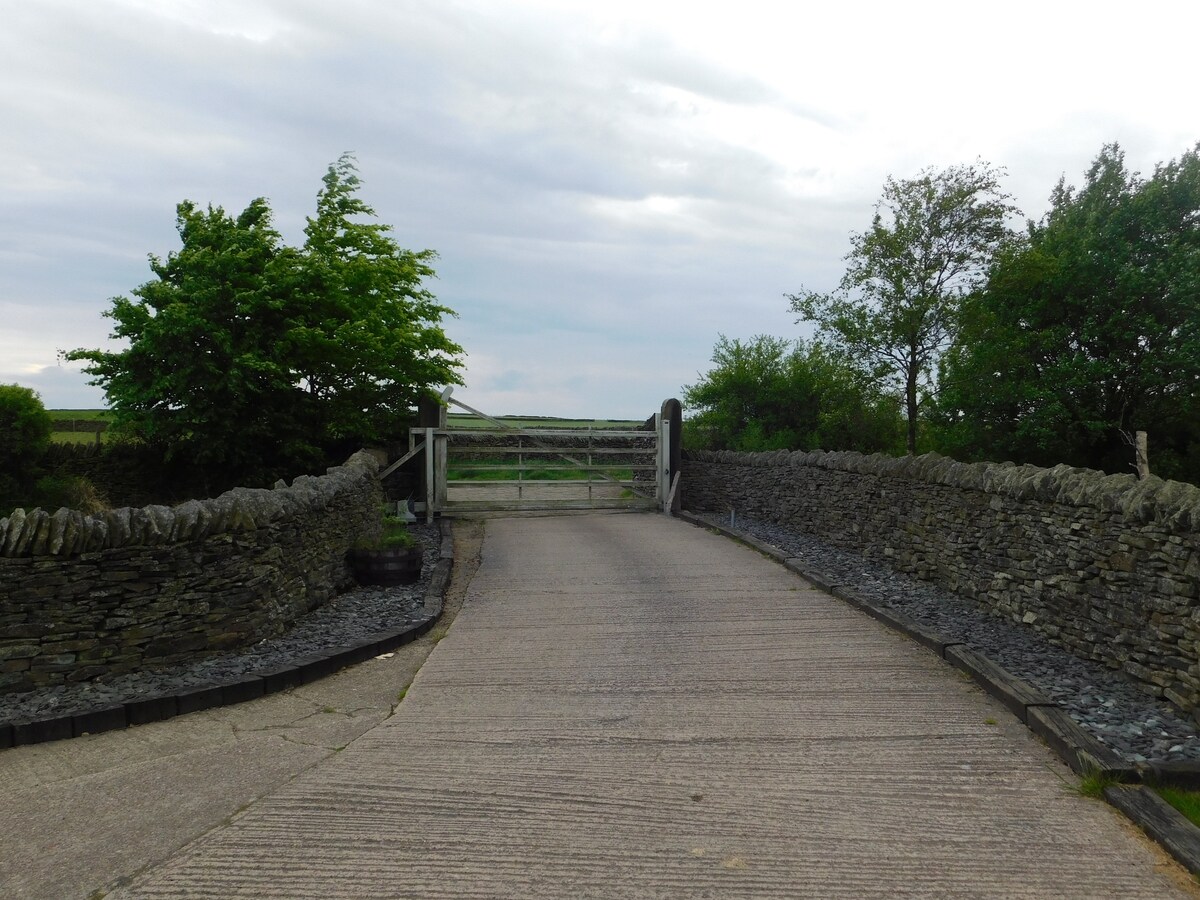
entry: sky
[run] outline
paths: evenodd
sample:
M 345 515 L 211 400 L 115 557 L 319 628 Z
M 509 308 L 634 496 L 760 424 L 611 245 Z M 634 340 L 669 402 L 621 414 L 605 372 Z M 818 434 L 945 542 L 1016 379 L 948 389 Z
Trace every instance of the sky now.
M 32 386 L 50 409 L 103 407 L 104 393 L 59 351 L 116 346 L 104 310 L 152 277 L 146 258 L 179 249 L 174 207 L 186 199 L 238 213 L 256 197 L 267 197 L 286 241 L 299 245 L 325 171 L 346 150 L 356 155 L 365 199 L 403 247 L 438 251 L 433 292 L 459 315 L 445 329 L 466 351 L 465 382 L 454 396 L 488 413 L 643 419 L 707 370 L 718 335 L 807 337 L 783 294 L 836 287 L 852 233 L 868 227 L 885 180 L 982 159 L 1007 170 L 1003 184 L 1027 218 L 1041 218 L 1059 178 L 1078 184 L 1104 143 L 1120 142 L 1130 169 L 1147 173 L 1200 142 L 1195 36 L 1200 33 L 1200 4 L 1193 2 L 852 2 L 550 2 L 546 0 L 0 0 L 0 382 Z

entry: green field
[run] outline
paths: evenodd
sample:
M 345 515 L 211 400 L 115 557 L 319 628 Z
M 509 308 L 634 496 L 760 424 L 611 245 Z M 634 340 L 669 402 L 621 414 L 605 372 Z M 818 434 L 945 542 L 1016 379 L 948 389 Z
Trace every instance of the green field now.
M 515 457 L 488 457 L 457 464 L 453 462 L 448 464 L 447 479 L 454 481 L 460 480 L 503 481 L 588 480 L 589 472 L 584 469 L 571 467 L 569 463 L 551 458 L 549 464 L 526 460 L 518 469 Z M 632 478 L 633 471 L 630 467 L 604 471 L 609 478 L 628 481 Z M 601 475 L 593 471 L 590 476 L 592 481 L 605 481 Z M 463 469 L 462 465 L 469 465 L 473 468 Z M 485 466 L 490 467 L 480 469 L 475 466 Z
M 592 428 L 601 429 L 637 429 L 643 425 L 644 420 L 576 419 L 530 416 L 496 416 L 494 420 L 515 428 L 582 429 Z M 448 413 L 447 423 L 450 428 L 494 428 L 494 423 L 467 413 Z
M 53 409 L 48 411 L 54 423 L 52 439 L 55 443 L 92 443 L 96 441 L 96 432 L 106 429 L 110 418 L 109 411 L 102 409 Z M 496 420 L 514 428 L 578 429 L 637 429 L 643 425 L 643 420 L 577 419 L 531 416 L 498 416 Z M 448 413 L 448 426 L 455 428 L 496 428 L 493 423 L 468 413 Z M 525 473 L 524 478 L 566 478 L 587 477 L 576 471 L 550 474 Z M 483 477 L 480 473 L 463 477 Z M 517 478 L 514 472 L 511 476 L 498 476 Z
M 556 454 L 538 454 L 532 447 L 530 452 L 519 468 L 515 456 L 484 458 L 449 462 L 447 474 L 449 480 L 512 481 L 556 481 L 589 480 L 589 471 L 572 466 Z M 600 429 L 639 430 L 645 420 L 575 419 L 535 416 L 495 416 L 495 421 L 511 427 L 523 429 L 574 430 Z M 451 428 L 496 430 L 495 423 L 468 413 L 447 413 L 447 426 Z M 607 477 L 626 481 L 632 478 L 633 470 L 628 467 L 604 472 Z M 590 475 L 592 481 L 603 482 L 605 478 L 593 470 Z M 586 449 L 581 448 L 567 453 L 577 457 L 586 455 Z M 485 469 L 462 469 L 462 465 L 489 466 Z
M 107 429 L 109 422 L 108 410 L 96 409 L 52 409 L 47 411 L 52 419 L 52 428 L 51 439 L 53 443 L 64 444 L 92 444 L 102 440 L 101 434 Z
M 109 411 L 102 409 L 51 409 L 47 411 L 54 421 L 88 421 L 107 420 L 109 416 Z

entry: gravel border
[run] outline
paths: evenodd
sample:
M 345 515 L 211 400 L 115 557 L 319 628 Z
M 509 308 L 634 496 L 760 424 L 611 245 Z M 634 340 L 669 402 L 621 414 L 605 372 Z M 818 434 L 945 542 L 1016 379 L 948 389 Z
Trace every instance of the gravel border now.
M 80 683 L 53 686 L 29 692 L 0 694 L 0 727 L 25 728 L 11 743 L 30 743 L 70 736 L 80 728 L 77 721 L 72 732 L 71 718 L 94 723 L 91 732 L 164 718 L 186 710 L 174 701 L 184 696 L 214 695 L 206 700 L 197 699 L 193 708 L 205 708 L 251 698 L 315 679 L 372 654 L 373 642 L 402 643 L 404 635 L 430 625 L 441 609 L 426 607 L 427 593 L 444 591 L 447 571 L 438 576 L 439 561 L 450 558 L 451 540 L 440 525 L 412 525 L 410 529 L 424 550 L 421 578 L 413 585 L 390 587 L 360 587 L 344 593 L 298 620 L 283 634 L 247 647 L 192 662 Z M 253 689 L 244 687 L 255 680 L 264 682 Z M 35 729 L 28 727 L 40 723 L 52 726 Z
M 1096 662 L 1080 659 L 1028 627 L 1000 617 L 972 601 L 932 585 L 895 572 L 878 563 L 831 546 L 814 537 L 761 521 L 738 517 L 735 528 L 761 540 L 819 572 L 827 574 L 879 606 L 893 610 L 933 630 L 948 641 L 967 645 L 1037 689 L 1085 730 L 1132 765 L 1193 763 L 1200 761 L 1200 729 L 1173 705 L 1148 695 L 1119 672 Z M 715 515 L 695 514 L 698 519 L 724 527 L 726 521 Z

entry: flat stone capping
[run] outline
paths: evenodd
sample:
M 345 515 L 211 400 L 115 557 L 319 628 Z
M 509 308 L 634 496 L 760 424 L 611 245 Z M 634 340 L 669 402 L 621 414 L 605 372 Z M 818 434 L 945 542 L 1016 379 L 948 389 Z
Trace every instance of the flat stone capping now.
M 1153 790 L 1142 786 L 1117 785 L 1106 788 L 1103 792 L 1105 799 L 1124 813 L 1194 875 L 1200 876 L 1200 829 Z
M 449 521 L 444 519 L 440 521 L 441 549 L 422 601 L 429 616 L 419 622 L 375 633 L 350 646 L 330 647 L 327 651 L 297 658 L 287 665 L 257 672 L 243 678 L 190 688 L 177 694 L 139 697 L 120 705 L 58 717 L 0 723 L 0 749 L 93 734 L 163 720 L 191 712 L 239 703 L 308 683 L 397 648 L 427 633 L 440 617 L 453 563 L 453 541 Z
M 1027 683 L 964 644 L 943 639 L 937 633 L 892 610 L 873 605 L 870 600 L 823 573 L 807 570 L 801 561 L 756 538 L 682 510 L 675 516 L 696 526 L 721 533 L 768 556 L 816 586 L 916 641 L 949 663 L 966 672 L 987 692 L 998 699 L 1037 735 L 1079 776 L 1097 775 L 1120 783 L 1104 790 L 1104 798 L 1132 820 L 1194 874 L 1200 875 L 1200 829 L 1150 789 L 1133 784 L 1140 781 L 1200 788 L 1200 763 L 1151 763 L 1135 768 L 1083 729 L 1067 713 Z

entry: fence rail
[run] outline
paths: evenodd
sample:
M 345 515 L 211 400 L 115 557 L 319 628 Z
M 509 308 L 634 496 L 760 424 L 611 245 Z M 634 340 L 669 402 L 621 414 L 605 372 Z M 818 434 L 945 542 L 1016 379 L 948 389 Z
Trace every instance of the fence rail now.
M 670 490 L 668 464 L 672 432 L 656 413 L 643 428 L 590 424 L 574 429 L 523 421 L 520 426 L 505 423 L 451 397 L 448 389 L 440 398 L 444 406 L 456 406 L 475 417 L 475 426 L 456 421 L 449 423 L 445 408 L 425 421 L 429 424 L 410 430 L 409 453 L 387 470 L 423 451 L 427 518 L 442 512 L 492 510 L 613 509 L 660 509 Z

